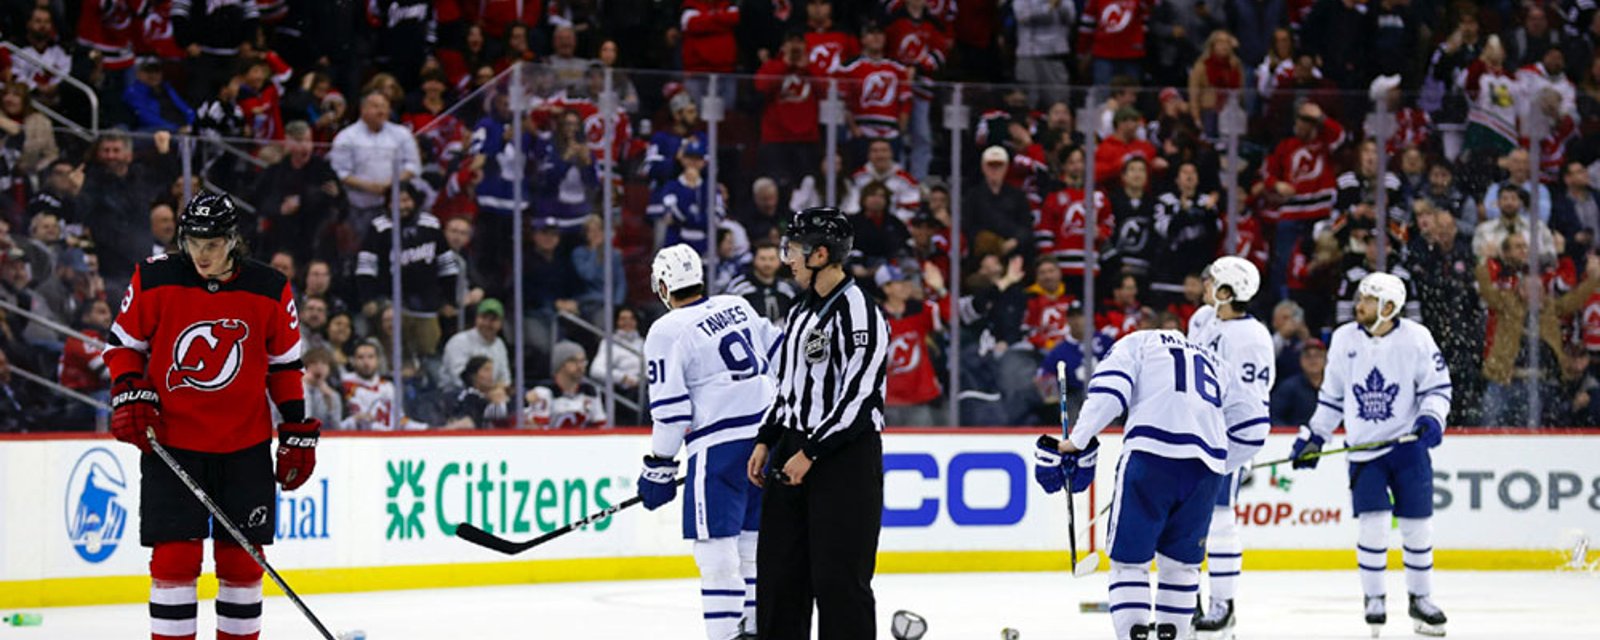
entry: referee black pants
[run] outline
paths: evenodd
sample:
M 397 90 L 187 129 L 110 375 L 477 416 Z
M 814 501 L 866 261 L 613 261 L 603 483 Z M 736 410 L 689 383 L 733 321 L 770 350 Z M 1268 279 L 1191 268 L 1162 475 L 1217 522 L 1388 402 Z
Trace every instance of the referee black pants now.
M 869 430 L 843 449 L 815 463 L 798 487 L 768 482 L 764 494 L 758 551 L 757 614 L 758 636 L 763 640 L 811 639 L 812 604 L 816 604 L 820 640 L 869 640 L 875 638 L 875 601 L 871 583 L 874 574 L 883 505 L 882 441 L 879 433 Z M 768 463 L 779 468 L 804 444 L 804 435 L 790 430 L 776 447 Z

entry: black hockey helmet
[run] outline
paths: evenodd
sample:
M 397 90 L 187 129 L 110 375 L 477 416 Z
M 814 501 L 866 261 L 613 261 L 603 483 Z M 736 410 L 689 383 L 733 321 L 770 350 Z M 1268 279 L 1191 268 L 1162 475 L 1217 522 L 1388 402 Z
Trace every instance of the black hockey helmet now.
M 231 197 L 226 194 L 202 190 L 190 200 L 177 220 L 177 234 L 179 238 L 207 238 L 230 237 L 237 233 L 238 215 L 236 207 Z
M 838 208 L 822 206 L 808 208 L 796 213 L 789 224 L 784 241 L 784 249 L 790 242 L 800 244 L 808 254 L 817 247 L 825 247 L 829 249 L 830 263 L 842 264 L 852 249 L 854 230 L 848 218 Z

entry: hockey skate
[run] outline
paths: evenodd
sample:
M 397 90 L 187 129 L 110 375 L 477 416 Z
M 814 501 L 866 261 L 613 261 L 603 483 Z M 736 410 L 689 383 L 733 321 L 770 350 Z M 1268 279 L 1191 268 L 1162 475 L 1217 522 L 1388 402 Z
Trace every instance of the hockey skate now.
M 1235 623 L 1233 599 L 1226 600 L 1213 600 L 1208 611 L 1196 618 L 1193 624 L 1193 637 L 1199 640 L 1232 640 Z
M 1442 637 L 1446 635 L 1444 626 L 1447 620 L 1445 614 L 1433 603 L 1429 597 L 1412 594 L 1410 598 L 1409 614 L 1413 621 L 1415 634 L 1433 637 Z
M 1370 625 L 1372 637 L 1377 639 L 1386 621 L 1386 600 L 1384 596 L 1366 596 L 1365 601 L 1365 621 Z
M 1155 625 L 1136 624 L 1129 630 L 1129 640 L 1151 640 L 1151 633 Z
M 1178 630 L 1177 625 L 1170 623 L 1162 623 L 1154 625 L 1154 640 L 1178 640 Z

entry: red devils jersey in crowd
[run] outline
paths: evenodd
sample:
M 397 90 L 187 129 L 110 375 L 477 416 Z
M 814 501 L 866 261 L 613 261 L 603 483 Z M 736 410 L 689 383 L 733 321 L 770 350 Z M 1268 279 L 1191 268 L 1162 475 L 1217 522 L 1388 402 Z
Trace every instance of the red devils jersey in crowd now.
M 854 59 L 836 70 L 834 75 L 840 78 L 840 91 L 847 96 L 845 100 L 864 136 L 868 138 L 897 138 L 899 134 L 899 116 L 910 111 L 911 103 L 910 76 L 907 68 L 892 60 L 884 58 L 868 58 L 863 56 Z
M 765 100 L 761 129 L 761 141 L 765 143 L 816 142 L 820 134 L 818 119 L 820 90 L 801 68 L 791 68 L 783 59 L 773 58 L 764 63 L 759 69 L 754 81 L 755 87 Z
M 1600 354 L 1600 293 L 1595 293 L 1587 300 L 1581 311 L 1581 334 L 1583 345 L 1590 354 Z
M 1155 0 L 1089 0 L 1080 18 L 1077 51 L 1090 53 L 1091 57 L 1118 60 L 1135 60 L 1145 57 L 1146 25 Z
M 922 404 L 937 399 L 941 393 L 940 386 L 929 356 L 927 345 L 928 337 L 941 330 L 940 309 L 921 301 L 912 300 L 907 302 L 903 315 L 895 316 L 885 311 L 890 336 L 889 363 L 886 386 L 885 405 L 900 406 Z
M 58 361 L 58 379 L 64 387 L 82 392 L 92 392 L 108 388 L 109 382 L 103 356 L 103 347 L 85 341 L 77 337 L 69 337 L 65 342 L 63 352 Z M 88 337 L 98 339 L 102 337 L 98 330 L 86 328 L 81 332 Z
M 1054 192 L 1045 198 L 1034 230 L 1037 250 L 1040 256 L 1054 256 L 1065 275 L 1079 277 L 1085 273 L 1085 229 L 1087 224 L 1084 192 L 1081 188 L 1068 188 Z M 1104 192 L 1096 190 L 1095 196 L 1097 237 L 1097 246 L 1101 246 L 1111 238 L 1115 226 Z
M 183 60 L 185 53 L 175 40 L 170 14 L 172 0 L 157 0 L 141 18 L 134 46 L 136 54 L 143 56 L 154 56 L 168 61 Z
M 597 105 L 588 99 L 571 97 L 563 92 L 546 103 L 553 107 L 576 112 L 580 118 L 589 147 L 597 163 L 601 159 L 605 145 L 605 124 Z M 631 134 L 631 123 L 626 112 L 619 108 L 616 113 L 613 138 L 613 160 L 620 164 L 629 157 L 629 145 L 633 138 Z
M 92 48 L 103 56 L 105 69 L 109 71 L 121 71 L 130 68 L 134 61 L 132 45 L 139 26 L 137 17 L 145 11 L 146 4 L 145 0 L 82 0 L 77 29 L 78 42 L 82 46 Z
M 1069 334 L 1067 321 L 1068 311 L 1075 298 L 1067 294 L 1065 284 L 1059 284 L 1055 290 L 1047 291 L 1035 283 L 1027 289 L 1028 296 L 1027 307 L 1022 327 L 1027 338 L 1040 353 L 1048 352 L 1063 338 Z
M 682 31 L 682 66 L 686 72 L 730 72 L 734 70 L 738 54 L 735 32 L 740 20 L 738 8 L 725 0 L 685 0 L 682 6 L 680 27 Z
M 202 280 L 189 259 L 176 255 L 159 255 L 137 266 L 113 325 L 105 359 L 113 380 L 129 374 L 144 374 L 159 394 L 167 433 L 163 444 L 184 450 L 221 453 L 237 451 L 264 442 L 273 434 L 270 401 L 280 404 L 303 401 L 299 322 L 292 292 L 286 278 L 266 265 L 252 260 L 243 261 L 233 278 L 225 281 Z
M 1344 132 L 1341 126 L 1331 118 L 1325 117 L 1317 138 L 1307 142 L 1293 135 L 1281 140 L 1263 167 L 1267 193 L 1274 193 L 1276 182 L 1287 182 L 1294 187 L 1295 193 L 1274 209 L 1268 209 L 1265 213 L 1271 220 L 1317 220 L 1328 217 L 1332 210 L 1336 193 L 1336 168 L 1330 154 L 1343 140 Z
M 1128 307 L 1119 307 L 1113 300 L 1105 300 L 1100 307 L 1106 310 L 1096 314 L 1095 323 L 1097 331 L 1107 336 L 1114 341 L 1138 329 L 1141 318 L 1141 308 L 1136 305 Z
M 855 36 L 837 31 L 807 31 L 804 36 L 810 75 L 825 76 L 831 74 L 841 65 L 859 55 L 861 46 Z
M 947 31 L 954 25 L 958 10 L 956 0 L 929 0 L 926 4 L 926 14 L 941 22 Z M 892 15 L 901 10 L 905 5 L 904 0 L 888 0 L 884 5 L 884 15 Z

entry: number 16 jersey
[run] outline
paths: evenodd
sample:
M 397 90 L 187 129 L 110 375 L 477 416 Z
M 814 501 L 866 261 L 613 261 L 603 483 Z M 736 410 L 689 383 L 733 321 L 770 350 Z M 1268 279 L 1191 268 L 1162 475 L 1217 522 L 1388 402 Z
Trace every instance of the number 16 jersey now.
M 741 297 L 718 294 L 674 310 L 655 322 L 648 332 L 644 347 L 653 427 L 653 454 L 674 457 L 681 443 L 693 456 L 716 444 L 754 438 L 776 392 L 767 365 L 774 350 L 781 342 L 774 327 Z

